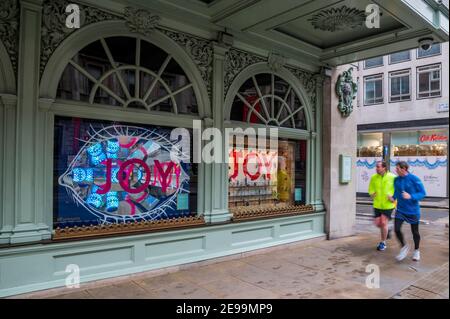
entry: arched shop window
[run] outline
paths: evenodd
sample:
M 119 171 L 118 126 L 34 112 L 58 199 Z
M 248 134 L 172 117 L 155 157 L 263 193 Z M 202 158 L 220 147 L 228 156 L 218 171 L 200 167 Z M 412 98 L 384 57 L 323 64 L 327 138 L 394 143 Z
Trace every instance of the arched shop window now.
M 291 85 L 276 75 L 267 73 L 257 74 L 245 81 L 236 94 L 233 104 L 230 119 L 236 121 L 240 121 L 250 123 L 255 123 L 273 126 L 301 129 L 306 129 L 306 121 L 304 111 L 305 106 L 301 102 Z
M 57 98 L 72 106 L 72 115 L 83 102 L 92 106 L 107 105 L 108 119 L 102 119 L 97 111 L 96 119 L 85 118 L 84 109 L 80 109 L 79 117 L 54 116 L 54 191 L 53 210 L 55 239 L 114 233 L 127 233 L 152 229 L 170 228 L 202 223 L 203 219 L 197 215 L 197 195 L 198 165 L 192 162 L 192 130 L 158 125 L 131 123 L 120 120 L 121 116 L 114 111 L 126 109 L 130 112 L 149 113 L 161 112 L 157 115 L 168 125 L 175 114 L 199 115 L 193 84 L 185 72 L 171 55 L 153 44 L 138 38 L 122 37 L 104 37 L 86 46 L 70 59 L 59 82 Z M 144 118 L 140 123 L 147 123 Z M 108 120 L 117 117 L 116 121 Z M 151 123 L 152 117 L 147 118 Z
M 234 122 L 244 122 L 243 126 L 261 125 L 280 128 L 275 147 L 271 146 L 271 137 L 266 138 L 266 149 L 261 151 L 258 147 L 261 140 L 259 135 L 255 142 L 248 138 L 240 139 L 235 137 L 230 140 L 229 167 L 229 207 L 231 212 L 240 214 L 253 209 L 271 211 L 275 208 L 282 209 L 293 205 L 306 203 L 306 182 L 307 140 L 287 138 L 283 135 L 283 129 L 293 129 L 305 131 L 307 127 L 306 114 L 306 106 L 302 103 L 293 86 L 275 74 L 267 73 L 259 73 L 248 78 L 240 87 L 233 100 L 229 119 Z
M 58 87 L 57 98 L 67 100 L 72 100 L 86 102 L 90 104 L 101 104 L 127 108 L 134 108 L 154 111 L 171 112 L 177 114 L 198 114 L 198 108 L 191 82 L 184 71 L 171 55 L 151 43 L 138 38 L 126 37 L 107 37 L 98 40 L 90 44 L 78 52 L 69 62 L 63 74 Z

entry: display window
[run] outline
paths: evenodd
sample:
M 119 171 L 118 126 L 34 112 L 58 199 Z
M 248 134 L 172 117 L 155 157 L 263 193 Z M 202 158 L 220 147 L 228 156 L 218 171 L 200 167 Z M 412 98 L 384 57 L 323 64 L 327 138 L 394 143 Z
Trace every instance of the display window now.
M 371 176 L 376 172 L 375 170 L 376 162 L 382 160 L 383 152 L 383 133 L 379 132 L 372 133 L 359 133 L 357 139 L 357 160 L 356 164 L 357 186 L 357 192 L 362 193 L 367 193 L 370 180 Z
M 391 171 L 395 174 L 395 164 L 399 161 L 406 161 L 409 165 L 409 172 L 417 176 L 423 183 L 428 197 L 448 197 L 448 184 L 447 180 L 448 164 L 447 152 L 448 144 L 448 131 L 445 129 L 435 129 L 433 130 L 419 130 L 395 132 L 391 132 L 391 158 L 390 163 Z
M 392 152 L 393 156 L 447 156 L 448 134 L 446 130 L 424 130 L 422 131 L 415 131 L 393 132 L 391 138 Z
M 197 212 L 197 164 L 193 164 L 188 154 L 179 145 L 181 137 L 175 140 L 171 139 L 171 128 L 156 126 L 66 117 L 55 117 L 54 133 L 54 229 L 92 226 L 107 227 L 113 225 L 138 224 L 160 220 L 196 216 Z M 190 130 L 184 132 L 190 135 Z
M 314 212 L 312 205 L 306 205 L 307 201 L 306 177 L 307 173 L 307 149 L 308 141 L 304 139 L 293 139 L 294 132 L 298 132 L 300 137 L 307 135 L 308 123 L 306 113 L 306 105 L 293 85 L 276 74 L 270 73 L 258 73 L 245 80 L 236 92 L 232 104 L 230 115 L 230 120 L 238 127 L 263 127 L 276 128 L 278 133 L 275 147 L 273 141 L 274 137 L 269 135 L 263 137 L 254 132 L 257 143 L 247 136 L 242 139 L 230 139 L 229 150 L 229 176 L 228 205 L 234 220 L 268 217 L 280 215 Z M 261 147 L 261 140 L 265 140 L 265 145 Z
M 259 150 L 255 147 L 246 143 L 243 145 L 239 145 L 234 141 L 230 143 L 229 160 L 229 208 L 238 207 L 256 206 L 269 209 L 276 206 L 287 206 L 297 204 L 305 204 L 306 170 L 306 141 L 278 140 L 278 144 L 277 148 L 268 148 L 264 150 Z
M 357 157 L 378 157 L 382 156 L 383 134 L 381 133 L 359 133 L 357 139 Z

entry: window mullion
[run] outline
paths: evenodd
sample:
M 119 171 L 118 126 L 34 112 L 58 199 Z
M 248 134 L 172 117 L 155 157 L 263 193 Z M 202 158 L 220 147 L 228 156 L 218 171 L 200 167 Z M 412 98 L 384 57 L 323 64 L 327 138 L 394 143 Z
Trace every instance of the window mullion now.
M 271 118 L 275 117 L 274 116 L 274 97 L 275 93 L 274 82 L 274 74 L 271 74 L 271 91 L 272 95 L 271 100 Z
M 121 71 L 117 70 L 117 68 L 117 64 L 114 60 L 107 44 L 103 37 L 102 39 L 101 37 L 100 41 L 107 56 L 112 68 L 116 70 L 117 77 L 120 84 L 128 100 L 132 99 L 128 89 L 128 88 L 125 84 L 122 77 L 121 72 Z
M 146 101 L 152 92 L 158 80 L 162 80 L 161 77 L 161 76 L 171 59 L 171 57 L 172 56 L 168 55 L 163 63 L 160 68 L 158 72 L 157 76 L 154 80 L 149 88 L 143 98 L 144 101 Z
M 141 48 L 140 50 L 141 45 L 141 41 L 140 38 L 137 38 L 136 41 L 136 50 L 135 63 L 136 67 L 135 72 L 135 90 L 134 95 L 137 100 L 139 98 L 140 88 L 140 69 L 139 71 L 140 63 L 140 54 Z
M 267 119 L 270 119 L 270 116 L 268 112 L 267 106 L 261 92 L 256 80 L 255 76 L 252 76 L 253 82 L 257 91 L 259 97 L 261 102 L 261 104 Z

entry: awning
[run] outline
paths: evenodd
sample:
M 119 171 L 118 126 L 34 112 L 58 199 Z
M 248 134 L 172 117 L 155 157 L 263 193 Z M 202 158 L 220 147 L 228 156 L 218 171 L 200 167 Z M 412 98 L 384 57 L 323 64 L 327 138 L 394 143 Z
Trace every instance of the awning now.
M 324 65 L 335 66 L 408 49 L 417 48 L 421 39 L 430 39 L 434 42 L 448 42 L 448 1 L 426 0 L 376 0 L 372 1 L 360 0 L 270 0 L 127 0 L 115 0 L 117 6 L 134 5 L 164 16 L 162 23 L 171 24 L 175 23 L 211 33 L 224 32 L 231 34 L 235 43 L 255 46 L 315 65 Z M 379 12 L 379 26 L 376 19 Z

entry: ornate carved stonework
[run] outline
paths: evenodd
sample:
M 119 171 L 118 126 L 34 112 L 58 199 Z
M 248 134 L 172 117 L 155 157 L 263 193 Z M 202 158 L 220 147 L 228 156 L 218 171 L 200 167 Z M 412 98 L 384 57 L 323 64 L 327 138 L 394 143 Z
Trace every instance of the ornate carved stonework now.
M 271 70 L 275 72 L 279 72 L 282 67 L 286 64 L 286 58 L 280 54 L 275 53 L 271 52 L 269 55 L 268 60 L 268 65 Z
M 348 70 L 339 75 L 338 79 L 336 83 L 336 93 L 339 98 L 338 108 L 342 115 L 342 116 L 347 117 L 350 115 L 353 109 L 352 101 L 356 98 L 357 84 L 353 82 L 352 73 L 353 68 L 350 67 Z
M 149 11 L 142 9 L 138 9 L 130 7 L 126 7 L 124 12 L 124 16 L 126 23 L 132 33 L 133 32 L 140 33 L 147 36 L 153 32 L 157 26 L 160 20 L 160 16 L 154 15 Z
M 311 23 L 315 29 L 320 29 L 320 30 L 333 32 L 337 31 L 350 30 L 363 27 L 366 18 L 365 11 L 354 8 L 350 8 L 344 5 L 343 7 L 337 8 L 325 9 L 314 15 L 309 19 L 308 19 Z
M 245 68 L 250 65 L 260 62 L 266 61 L 267 60 L 259 56 L 235 49 L 230 49 L 226 54 L 225 60 L 224 71 L 225 75 L 224 76 L 224 95 L 226 96 L 228 90 L 236 76 Z
M 186 34 L 178 32 L 174 32 L 169 30 L 163 29 L 158 29 L 163 33 L 176 42 L 184 49 L 195 62 L 198 68 L 207 88 L 208 94 L 211 95 L 212 77 L 212 67 L 213 53 L 212 42 L 205 40 Z
M 18 2 L 17 0 L 0 0 L 0 39 L 5 47 L 9 55 L 14 71 L 17 71 L 18 47 L 19 30 L 18 29 L 20 12 Z
M 311 105 L 313 112 L 315 112 L 316 102 L 316 90 L 318 83 L 317 84 L 318 80 L 317 74 L 315 74 L 299 69 L 288 67 L 288 70 L 291 72 L 299 79 L 307 93 L 308 94 Z
M 62 228 L 56 228 L 53 239 L 57 240 L 62 239 L 79 238 L 95 236 L 100 236 L 116 234 L 129 234 L 141 232 L 157 231 L 199 226 L 205 226 L 204 216 L 191 216 L 189 217 L 182 217 L 178 218 L 139 222 L 104 225 L 96 225 L 68 228 L 70 227 Z
M 67 1 L 61 0 L 45 0 L 43 6 L 43 14 L 41 36 L 41 54 L 40 69 L 41 75 L 51 55 L 57 47 L 67 36 L 73 32 L 76 32 L 77 29 L 72 29 L 66 28 L 65 23 L 67 16 L 65 9 L 68 3 Z M 122 19 L 120 17 L 90 6 L 85 6 L 80 4 L 80 25 L 83 27 L 89 24 L 101 21 Z
M 234 222 L 238 222 L 252 220 L 262 219 L 266 218 L 283 217 L 294 215 L 301 215 L 315 212 L 312 205 L 289 205 L 291 206 L 279 207 L 269 207 L 269 208 L 257 206 L 250 207 L 230 208 L 230 212 L 231 212 L 233 216 L 232 218 Z
M 209 93 L 211 93 L 212 65 L 213 52 L 211 42 L 182 33 L 163 29 L 157 26 L 160 18 L 143 9 L 136 9 L 129 7 L 125 8 L 123 17 L 100 10 L 89 6 L 79 5 L 81 14 L 80 23 L 82 27 L 92 23 L 108 20 L 125 20 L 130 31 L 147 35 L 156 30 L 165 34 L 180 45 L 190 56 L 194 60 L 198 67 Z M 65 9 L 67 2 L 63 0 L 45 0 L 43 7 L 43 15 L 47 18 L 43 19 L 42 31 L 41 60 L 41 75 L 51 55 L 64 39 L 70 34 L 77 31 L 65 27 L 65 22 L 67 15 Z

